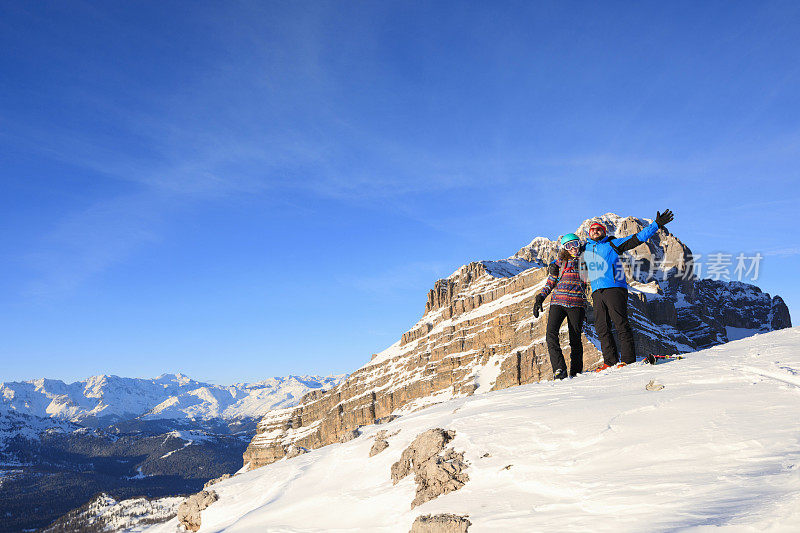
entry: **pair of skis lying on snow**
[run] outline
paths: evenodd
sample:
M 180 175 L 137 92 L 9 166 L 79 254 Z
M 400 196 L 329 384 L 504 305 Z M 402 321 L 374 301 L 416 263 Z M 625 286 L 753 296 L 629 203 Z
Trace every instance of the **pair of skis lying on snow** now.
M 684 359 L 684 356 L 678 355 L 660 355 L 650 354 L 636 361 L 645 364 L 650 364 L 654 365 L 659 363 L 659 361 L 666 360 Z M 607 369 L 612 368 L 620 368 L 627 365 L 626 363 L 618 363 L 617 365 L 611 366 L 603 364 L 598 368 L 593 371 L 600 372 Z

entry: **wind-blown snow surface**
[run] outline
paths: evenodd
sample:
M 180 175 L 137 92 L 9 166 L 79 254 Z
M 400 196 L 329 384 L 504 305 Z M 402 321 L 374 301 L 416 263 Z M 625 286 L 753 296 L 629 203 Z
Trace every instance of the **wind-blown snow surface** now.
M 448 512 L 470 515 L 470 533 L 522 531 L 800 531 L 800 327 L 755 336 L 687 355 L 685 359 L 652 366 L 638 364 L 601 373 L 588 373 L 567 381 L 538 383 L 447 401 L 401 418 L 389 424 L 362 428 L 364 435 L 348 443 L 331 445 L 289 460 L 283 460 L 216 484 L 220 500 L 203 512 L 201 532 L 223 531 L 318 532 L 408 532 L 414 519 L 421 514 Z M 436 426 L 457 431 L 451 446 L 465 453 L 470 481 L 461 489 L 410 510 L 415 490 L 413 475 L 392 486 L 389 467 L 420 432 Z M 371 458 L 368 453 L 378 429 L 401 432 L 389 439 L 390 448 Z M 177 522 L 173 520 L 147 531 L 174 533 Z M 644 388 L 652 378 L 666 386 L 655 393 Z
M 146 419 L 227 419 L 260 417 L 272 409 L 284 408 L 296 404 L 304 394 L 314 389 L 327 389 L 336 385 L 345 376 L 297 376 L 277 377 L 251 384 L 217 385 L 196 381 L 181 374 L 165 374 L 156 378 L 149 379 L 99 375 L 69 385 L 59 380 L 43 379 L 21 382 L 0 383 L 0 413 L 20 413 L 43 418 L 54 418 L 82 423 L 94 418 L 125 419 L 139 417 Z

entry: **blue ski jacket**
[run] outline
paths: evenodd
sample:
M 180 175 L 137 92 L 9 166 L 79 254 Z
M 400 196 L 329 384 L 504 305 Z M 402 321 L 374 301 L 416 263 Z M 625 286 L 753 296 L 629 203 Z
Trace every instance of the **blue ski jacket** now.
M 656 233 L 659 227 L 654 221 L 635 235 L 621 238 L 615 238 L 605 237 L 597 242 L 588 238 L 583 254 L 583 258 L 586 266 L 588 279 L 591 285 L 592 292 L 599 289 L 615 287 L 628 288 L 624 272 L 619 255 L 647 241 Z

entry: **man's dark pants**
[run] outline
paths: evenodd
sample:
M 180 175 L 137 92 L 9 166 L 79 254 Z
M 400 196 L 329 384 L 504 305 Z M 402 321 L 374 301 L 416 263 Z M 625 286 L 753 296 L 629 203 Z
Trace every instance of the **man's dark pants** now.
M 612 287 L 593 291 L 592 295 L 595 318 L 595 328 L 600 341 L 604 363 L 610 366 L 618 363 L 617 348 L 611 329 L 612 322 L 617 331 L 623 363 L 632 363 L 636 361 L 635 350 L 632 330 L 628 318 L 627 305 L 628 293 L 626 288 Z
M 548 312 L 546 339 L 552 368 L 554 373 L 560 369 L 567 373 L 566 365 L 560 345 L 559 338 L 559 331 L 562 323 L 567 317 L 570 349 L 570 366 L 569 375 L 573 376 L 583 371 L 583 348 L 581 336 L 582 325 L 585 312 L 584 307 L 566 307 L 559 305 L 551 305 Z

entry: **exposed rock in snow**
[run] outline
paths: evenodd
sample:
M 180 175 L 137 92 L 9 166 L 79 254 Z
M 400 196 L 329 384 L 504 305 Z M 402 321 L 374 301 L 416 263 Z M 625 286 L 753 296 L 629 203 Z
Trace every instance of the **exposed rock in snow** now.
M 372 457 L 383 451 L 389 447 L 388 438 L 388 432 L 385 430 L 380 430 L 376 434 L 373 446 L 370 448 L 369 456 Z
M 371 457 L 383 451 L 390 446 L 389 445 L 388 441 L 384 439 L 376 439 L 373 445 L 370 450 L 369 456 Z
M 360 429 L 356 428 L 347 432 L 346 432 L 340 437 L 339 442 L 342 443 L 347 442 L 354 439 L 359 437 L 361 434 Z
M 403 478 L 411 472 L 414 465 L 418 465 L 426 461 L 441 451 L 449 441 L 455 437 L 455 433 L 438 428 L 434 428 L 418 435 L 403 452 L 399 460 L 392 465 L 391 470 L 391 477 L 394 484 L 396 484 Z
M 469 479 L 465 471 L 467 467 L 463 457 L 463 453 L 456 453 L 452 448 L 442 452 L 447 443 L 454 438 L 455 432 L 436 428 L 424 432 L 417 436 L 403 452 L 400 458 L 391 468 L 391 479 L 395 485 L 413 470 L 417 487 L 415 497 L 411 504 L 412 508 L 442 495 L 460 489 Z
M 286 455 L 286 459 L 291 459 L 299 456 L 308 452 L 309 450 L 303 447 L 295 445 L 291 445 L 288 449 Z
M 232 477 L 232 474 L 226 473 L 219 477 L 212 479 L 205 483 L 203 488 L 205 489 L 219 482 Z
M 416 496 L 410 505 L 413 508 L 444 494 L 460 489 L 470 479 L 465 471 L 467 467 L 463 452 L 456 452 L 452 449 L 447 449 L 441 455 L 437 455 L 422 464 L 415 471 L 415 479 L 417 486 Z
M 198 531 L 201 525 L 201 512 L 210 505 L 218 500 L 218 496 L 216 492 L 212 490 L 210 491 L 204 490 L 191 496 L 182 502 L 178 508 L 177 517 L 180 524 L 189 531 Z
M 424 515 L 420 516 L 415 520 L 409 533 L 467 533 L 468 529 L 471 524 L 467 516 L 461 516 L 453 514 L 445 514 L 435 515 Z

